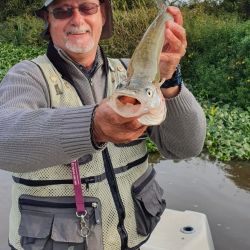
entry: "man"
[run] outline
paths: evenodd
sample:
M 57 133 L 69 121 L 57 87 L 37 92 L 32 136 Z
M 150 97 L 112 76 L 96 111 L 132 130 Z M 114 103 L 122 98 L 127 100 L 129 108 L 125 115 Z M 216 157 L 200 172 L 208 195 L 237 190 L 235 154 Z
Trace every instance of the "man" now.
M 162 190 L 154 179 L 155 171 L 148 166 L 145 140 L 137 140 L 145 131 L 157 145 L 163 155 L 169 158 L 186 158 L 199 154 L 202 148 L 205 136 L 205 118 L 202 110 L 193 96 L 181 82 L 179 72 L 175 72 L 181 58 L 185 54 L 186 44 L 185 31 L 182 26 L 182 17 L 178 8 L 169 7 L 168 11 L 174 16 L 174 22 L 166 22 L 166 43 L 162 52 L 160 65 L 162 78 L 168 79 L 162 88 L 168 108 L 167 118 L 161 125 L 148 128 L 138 122 L 137 118 L 124 118 L 115 113 L 107 104 L 106 97 L 111 94 L 111 83 L 118 83 L 120 77 L 126 75 L 126 70 L 119 60 L 106 58 L 102 50 L 98 45 L 100 38 L 109 38 L 112 34 L 112 12 L 109 0 L 47 0 L 37 14 L 46 22 L 45 36 L 51 40 L 46 54 L 31 61 L 23 61 L 12 67 L 3 80 L 0 89 L 0 168 L 13 172 L 12 208 L 10 215 L 10 225 L 9 242 L 12 249 L 94 249 L 99 250 L 138 249 L 148 238 L 158 221 L 166 205 L 162 197 Z

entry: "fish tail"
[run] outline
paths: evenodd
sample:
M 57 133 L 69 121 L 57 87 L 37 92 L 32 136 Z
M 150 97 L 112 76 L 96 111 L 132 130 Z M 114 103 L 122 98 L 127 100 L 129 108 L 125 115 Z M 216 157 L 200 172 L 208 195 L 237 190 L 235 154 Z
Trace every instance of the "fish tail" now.
M 166 10 L 167 8 L 171 3 L 171 0 L 155 0 L 158 8 L 159 10 L 159 14 L 163 14 L 163 15 L 165 19 L 165 21 L 169 20 L 173 20 L 172 14 L 171 16 Z
M 164 10 L 165 12 L 166 9 L 170 4 L 171 3 L 170 0 L 155 0 L 158 8 L 160 10 Z

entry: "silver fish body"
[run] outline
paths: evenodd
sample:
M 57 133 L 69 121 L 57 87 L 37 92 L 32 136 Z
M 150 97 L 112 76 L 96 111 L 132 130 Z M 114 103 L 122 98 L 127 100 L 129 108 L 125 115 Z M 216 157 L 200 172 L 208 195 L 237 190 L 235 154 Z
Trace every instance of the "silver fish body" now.
M 139 116 L 138 120 L 145 125 L 158 125 L 166 118 L 166 107 L 165 100 L 160 89 L 162 82 L 160 78 L 160 72 L 159 68 L 160 54 L 161 53 L 164 41 L 165 25 L 166 20 L 173 18 L 165 10 L 161 9 L 157 16 L 148 28 L 133 54 L 129 63 L 127 71 L 127 77 L 126 81 L 119 83 L 109 100 L 109 105 L 120 115 L 126 117 L 132 117 Z M 123 102 L 124 97 L 134 99 L 136 102 Z

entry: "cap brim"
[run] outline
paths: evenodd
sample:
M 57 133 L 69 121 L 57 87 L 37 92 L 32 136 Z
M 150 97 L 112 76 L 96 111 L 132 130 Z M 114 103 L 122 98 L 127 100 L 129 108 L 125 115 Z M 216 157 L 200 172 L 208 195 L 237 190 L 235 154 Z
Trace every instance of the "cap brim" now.
M 44 19 L 45 15 L 44 17 L 46 10 L 46 8 L 55 0 L 49 0 L 45 1 L 45 2 L 42 8 L 39 9 L 35 11 L 35 15 L 40 18 Z
M 46 2 L 45 0 L 44 7 L 46 7 L 51 4 L 54 0 L 47 0 Z

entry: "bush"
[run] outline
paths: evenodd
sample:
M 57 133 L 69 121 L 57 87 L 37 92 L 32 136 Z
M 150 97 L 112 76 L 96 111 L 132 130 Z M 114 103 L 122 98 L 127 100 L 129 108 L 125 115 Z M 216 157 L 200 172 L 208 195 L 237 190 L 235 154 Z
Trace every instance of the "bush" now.
M 134 9 L 135 8 L 147 7 L 148 8 L 153 7 L 157 6 L 156 5 L 155 1 L 149 0 L 117 0 L 113 0 L 113 5 L 115 10 L 125 10 L 125 11 Z
M 156 17 L 157 13 L 156 9 L 148 9 L 142 6 L 142 7 L 134 9 L 128 12 L 126 11 L 122 11 L 118 10 L 114 12 L 114 35 L 111 39 L 102 41 L 102 45 L 109 56 L 116 57 L 131 57 L 132 54 L 136 46 L 139 42 L 152 20 Z
M 25 14 L 32 15 L 30 16 L 34 15 L 34 11 L 42 6 L 43 2 L 42 0 L 10 0 L 6 1 L 1 1 L 0 4 L 0 19 L 1 21 L 5 21 L 8 18 L 17 16 Z
M 202 106 L 206 113 L 208 125 L 205 146 L 209 153 L 209 155 L 223 161 L 227 161 L 235 159 L 250 160 L 250 108 L 246 111 L 239 108 L 231 108 L 229 105 L 219 106 L 215 104 L 207 104 Z
M 2 79 L 7 72 L 9 68 L 10 68 L 15 64 L 25 59 L 31 59 L 39 55 L 44 53 L 45 51 L 44 49 L 39 47 L 23 46 L 24 45 L 20 46 L 17 47 L 12 44 L 0 43 L 0 80 Z
M 40 34 L 43 30 L 43 22 L 37 18 L 26 14 L 23 14 L 25 15 L 14 17 L 8 17 L 6 21 L 0 24 L 0 42 L 11 43 L 18 45 L 44 46 L 45 46 L 46 42 L 41 38 Z
M 185 12 L 186 28 L 188 37 L 189 45 L 186 56 L 183 60 L 183 72 L 185 80 L 196 96 L 203 100 L 207 100 L 219 103 L 235 105 L 247 109 L 250 105 L 250 60 L 249 56 L 250 46 L 250 21 L 243 22 L 239 22 L 235 16 L 222 15 L 219 19 L 208 15 L 198 9 Z

